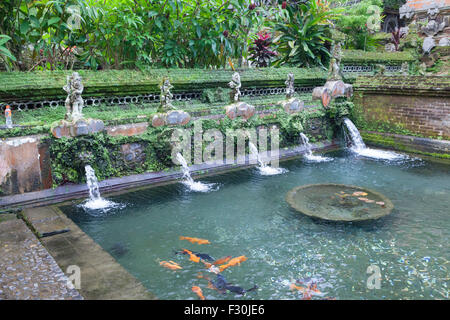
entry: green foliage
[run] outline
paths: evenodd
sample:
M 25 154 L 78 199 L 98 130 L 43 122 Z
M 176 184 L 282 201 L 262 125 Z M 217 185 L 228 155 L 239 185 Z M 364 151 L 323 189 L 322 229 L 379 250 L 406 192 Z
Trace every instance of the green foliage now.
M 7 67 L 9 67 L 9 61 L 16 61 L 16 59 L 13 54 L 9 51 L 6 44 L 8 44 L 6 43 L 12 39 L 9 36 L 0 34 L 0 59 L 2 59 Z
M 204 102 L 209 103 L 222 102 L 226 102 L 230 101 L 230 97 L 231 89 L 227 89 L 219 87 L 215 89 L 204 89 L 202 93 L 201 101 Z
M 333 17 L 335 17 L 335 13 L 321 6 L 315 1 L 311 1 L 297 6 L 288 6 L 285 10 L 285 18 L 277 23 L 274 27 L 275 32 L 279 35 L 273 41 L 277 46 L 277 50 L 280 54 L 280 59 L 275 62 L 274 65 L 281 65 L 286 64 L 296 66 L 323 66 L 327 60 L 330 54 L 325 45 L 326 41 L 331 42 L 331 34 L 329 26 Z
M 336 25 L 339 30 L 347 35 L 344 44 L 344 49 L 351 49 L 372 51 L 376 49 L 379 45 L 373 33 L 370 29 L 371 26 L 379 26 L 380 20 L 378 21 L 373 9 L 378 7 L 377 11 L 381 14 L 383 6 L 382 0 L 364 0 L 359 3 L 354 5 L 345 7 L 345 14 L 338 16 L 336 21 Z

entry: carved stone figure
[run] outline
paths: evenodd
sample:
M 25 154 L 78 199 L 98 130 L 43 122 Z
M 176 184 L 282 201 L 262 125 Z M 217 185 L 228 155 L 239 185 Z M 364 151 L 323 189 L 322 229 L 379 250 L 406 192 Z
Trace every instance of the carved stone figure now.
M 382 64 L 377 64 L 375 70 L 375 75 L 380 76 L 384 76 L 386 71 L 386 66 Z
M 408 75 L 409 71 L 409 67 L 408 62 L 403 62 L 401 66 L 401 71 L 402 75 Z
M 161 112 L 162 112 L 175 109 L 173 105 L 172 104 L 173 95 L 170 91 L 173 87 L 170 83 L 169 79 L 168 78 L 164 78 L 162 83 L 160 87 L 161 91 L 160 98 L 161 104 L 159 110 Z
M 289 73 L 287 79 L 285 83 L 286 85 L 286 98 L 288 99 L 292 98 L 295 93 L 294 82 L 294 75 L 293 73 Z
M 332 53 L 332 57 L 330 62 L 328 80 L 342 80 L 342 76 L 341 74 L 340 67 L 342 55 L 341 45 L 339 41 L 333 45 L 331 55 Z
M 68 93 L 65 103 L 66 111 L 65 120 L 75 122 L 83 117 L 82 111 L 84 106 L 84 102 L 81 96 L 84 89 L 81 76 L 75 71 L 72 75 L 67 77 L 67 84 L 62 88 Z
M 232 76 L 232 81 L 228 84 L 231 89 L 232 89 L 231 96 L 231 101 L 232 103 L 236 103 L 239 102 L 239 97 L 240 99 L 241 94 L 240 90 L 241 86 L 240 76 L 238 72 L 235 72 Z
M 428 16 L 428 22 L 426 26 L 422 28 L 422 32 L 428 36 L 433 36 L 444 29 L 445 25 L 445 22 L 439 23 L 436 20 L 439 13 L 439 9 L 435 3 L 434 7 L 429 8 L 427 12 Z

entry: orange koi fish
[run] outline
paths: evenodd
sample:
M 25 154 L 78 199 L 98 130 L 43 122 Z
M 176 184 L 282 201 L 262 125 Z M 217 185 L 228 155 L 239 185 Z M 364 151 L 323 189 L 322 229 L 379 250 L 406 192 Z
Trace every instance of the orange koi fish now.
M 192 289 L 193 292 L 197 294 L 200 298 L 201 300 L 205 300 L 205 296 L 204 298 L 201 288 L 197 286 L 193 286 Z
M 308 289 L 304 287 L 298 286 L 296 284 L 292 283 L 291 285 L 290 283 L 290 288 L 291 290 L 295 290 L 299 291 L 303 293 L 307 292 Z
M 172 270 L 178 270 L 183 268 L 180 265 L 173 261 L 162 261 L 161 260 L 160 265 Z
M 241 256 L 234 258 L 230 260 L 227 264 L 221 265 L 219 267 L 220 272 L 221 272 L 226 269 L 232 266 L 239 265 L 240 265 L 240 263 L 245 261 L 248 259 L 244 256 Z
M 224 264 L 230 260 L 231 258 L 231 256 L 226 256 L 228 257 L 221 258 L 213 262 L 214 265 L 223 264 Z
M 190 251 L 186 249 L 183 249 L 182 253 L 187 253 L 189 256 L 191 261 L 192 261 L 196 263 L 200 262 L 200 258 L 194 254 Z
M 192 243 L 203 244 L 210 244 L 210 242 L 209 240 L 196 238 L 180 236 L 179 240 L 186 240 Z

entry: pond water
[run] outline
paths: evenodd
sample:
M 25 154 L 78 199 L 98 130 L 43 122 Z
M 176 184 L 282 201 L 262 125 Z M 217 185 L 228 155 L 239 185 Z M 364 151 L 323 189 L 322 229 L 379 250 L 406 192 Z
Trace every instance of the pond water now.
M 191 288 L 198 285 L 207 299 L 301 299 L 304 295 L 299 291 L 290 289 L 290 283 L 316 281 L 320 295 L 314 295 L 312 299 L 334 298 L 339 299 L 449 299 L 449 291 L 450 179 L 450 166 L 412 158 L 395 161 L 382 161 L 364 158 L 344 150 L 326 155 L 332 157 L 334 161 L 315 163 L 300 158 L 280 163 L 286 170 L 282 175 L 262 176 L 257 168 L 253 168 L 200 179 L 208 183 L 218 183 L 219 188 L 207 193 L 191 192 L 183 183 L 178 183 L 140 190 L 108 198 L 122 206 L 106 212 L 86 209 L 78 205 L 60 207 L 67 215 L 160 299 L 199 299 Z M 285 201 L 286 192 L 297 186 L 315 183 L 338 183 L 366 187 L 382 193 L 391 199 L 395 207 L 390 215 L 375 221 L 360 223 L 333 223 L 314 220 L 293 211 Z M 244 255 L 249 259 L 220 273 L 229 282 L 247 289 L 257 285 L 259 289 L 240 295 L 230 292 L 222 293 L 207 287 L 209 281 L 198 277 L 198 271 L 213 280 L 217 278 L 200 263 L 191 262 L 188 256 L 174 253 L 184 248 L 197 252 L 206 253 L 217 259 L 230 255 L 234 257 Z M 178 238 L 181 236 L 196 237 L 210 240 L 210 244 L 197 245 Z M 177 262 L 182 270 L 169 270 L 158 263 L 163 260 Z M 373 288 L 375 271 L 379 268 L 381 278 L 379 289 Z

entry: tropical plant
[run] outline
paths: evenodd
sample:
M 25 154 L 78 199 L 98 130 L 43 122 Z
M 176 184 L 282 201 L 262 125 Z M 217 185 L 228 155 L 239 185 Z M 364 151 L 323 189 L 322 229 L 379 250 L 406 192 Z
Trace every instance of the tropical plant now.
M 4 35 L 0 35 L 0 57 L 4 62 L 6 66 L 9 66 L 9 60 L 14 61 L 16 61 L 16 59 L 13 54 L 9 51 L 6 45 L 7 42 L 11 40 L 12 39 L 8 36 Z
M 378 14 L 382 12 L 383 4 L 382 0 L 363 0 L 359 3 L 345 8 L 345 14 L 339 16 L 336 20 L 336 25 L 338 30 L 346 34 L 347 36 L 344 42 L 344 49 L 368 50 L 367 51 L 373 50 L 379 45 L 374 36 L 374 31 L 376 31 L 379 26 L 382 17 Z
M 286 64 L 298 66 L 323 66 L 330 55 L 329 51 L 326 47 L 326 43 L 331 41 L 330 37 L 331 33 L 330 31 L 331 19 L 336 18 L 336 12 L 318 0 L 301 3 L 295 6 L 291 5 L 287 5 L 285 10 L 285 18 L 278 21 L 274 27 L 274 30 L 277 35 L 273 42 L 277 44 L 277 50 L 279 53 L 280 59 L 275 62 L 275 65 L 279 65 Z
M 258 32 L 258 38 L 253 42 L 254 46 L 250 47 L 249 51 L 251 54 L 249 60 L 253 62 L 257 67 L 268 67 L 272 59 L 277 56 L 277 53 L 269 49 L 272 43 L 270 33 L 264 32 Z

